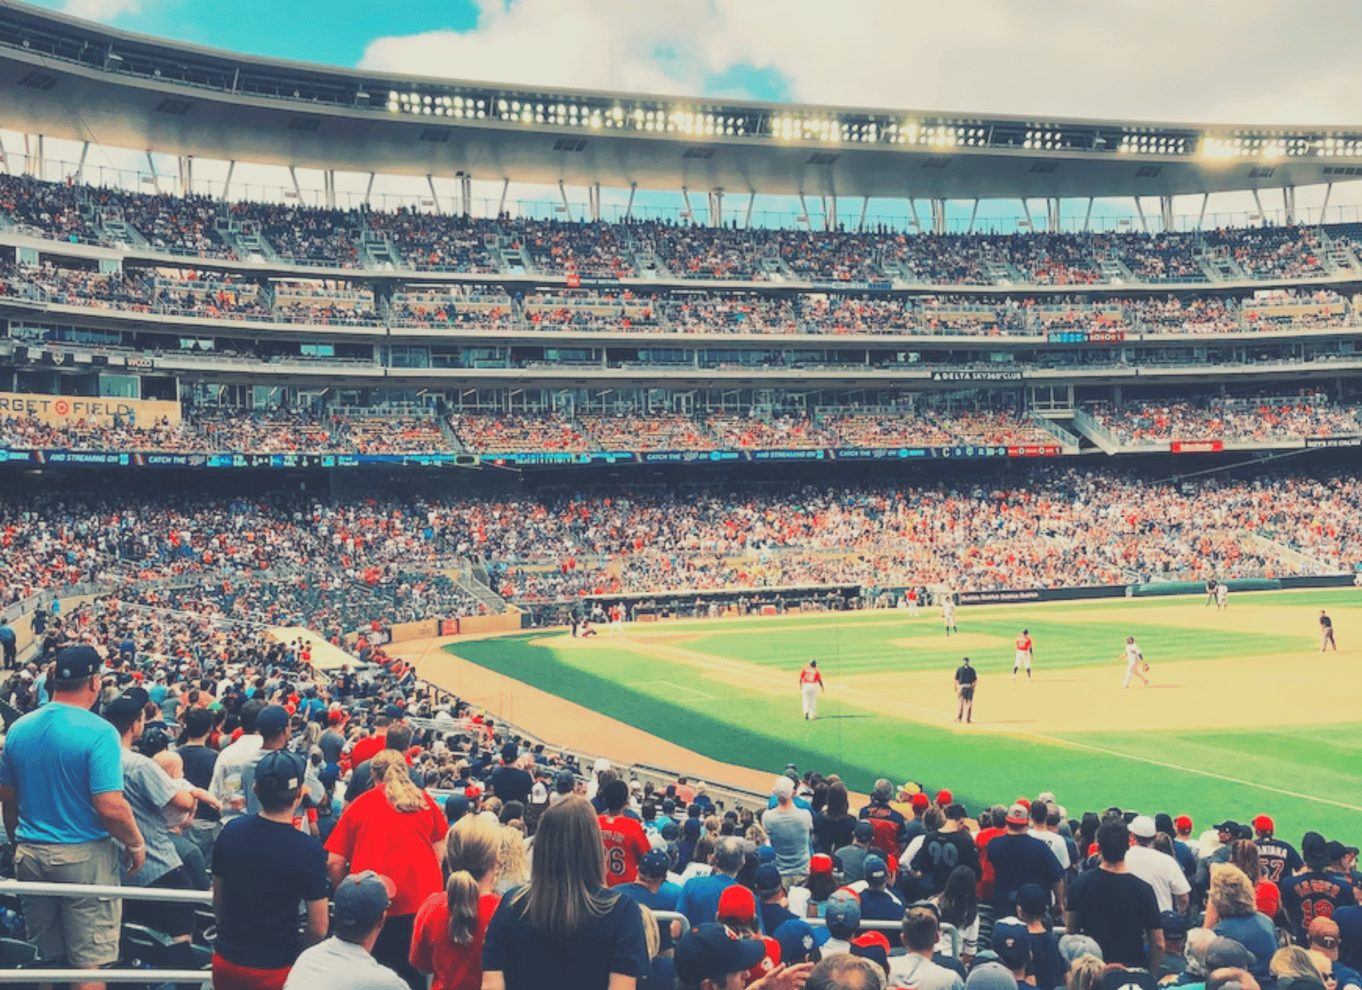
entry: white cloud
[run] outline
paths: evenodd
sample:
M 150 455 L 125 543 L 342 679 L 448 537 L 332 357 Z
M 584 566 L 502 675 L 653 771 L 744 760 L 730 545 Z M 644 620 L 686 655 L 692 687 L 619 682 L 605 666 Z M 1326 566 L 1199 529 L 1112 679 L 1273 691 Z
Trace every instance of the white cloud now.
M 476 29 L 375 39 L 365 54 L 363 68 L 468 79 L 645 92 L 702 94 L 706 79 L 739 64 L 774 70 L 789 80 L 794 99 L 803 102 L 988 113 L 1262 123 L 1357 123 L 1353 93 L 1362 83 L 1362 66 L 1349 48 L 1362 24 L 1362 7 L 1330 6 L 1327 31 L 1301 7 L 1268 0 L 1200 0 L 1194 3 L 1149 3 L 1137 0 L 958 0 L 949 4 L 919 0 L 843 0 L 831 7 L 823 0 L 478 0 L 481 12 Z M 70 0 L 85 3 L 119 3 L 127 0 Z
M 106 22 L 128 14 L 140 14 L 142 10 L 142 0 L 66 0 L 62 9 L 68 15 L 94 21 Z

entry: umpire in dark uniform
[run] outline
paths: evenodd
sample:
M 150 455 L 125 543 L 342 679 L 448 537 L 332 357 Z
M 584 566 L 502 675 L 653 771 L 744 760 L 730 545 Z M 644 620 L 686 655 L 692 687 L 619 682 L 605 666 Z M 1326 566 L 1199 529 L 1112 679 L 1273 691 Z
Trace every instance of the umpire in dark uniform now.
M 972 722 L 972 706 L 975 688 L 978 677 L 977 672 L 971 665 L 968 657 L 964 657 L 961 664 L 955 672 L 954 681 L 959 702 L 959 707 L 956 722 L 963 720 L 967 723 Z

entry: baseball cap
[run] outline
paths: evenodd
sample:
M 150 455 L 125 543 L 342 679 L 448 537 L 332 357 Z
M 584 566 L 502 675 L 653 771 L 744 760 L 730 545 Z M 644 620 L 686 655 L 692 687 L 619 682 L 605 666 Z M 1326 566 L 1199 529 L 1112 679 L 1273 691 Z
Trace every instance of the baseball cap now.
M 1335 949 L 1339 947 L 1340 931 L 1339 925 L 1332 918 L 1322 917 L 1315 917 L 1307 928 L 1307 938 L 1311 943 L 1320 944 L 1326 949 Z
M 825 914 L 825 921 L 829 927 L 854 929 L 859 926 L 861 919 L 861 910 L 858 896 L 851 890 L 843 888 L 833 892 L 826 901 Z
M 1257 963 L 1256 956 L 1243 945 L 1233 939 L 1217 936 L 1210 943 L 1206 951 L 1206 970 L 1210 972 L 1222 968 L 1239 968 L 1248 969 Z
M 868 841 L 872 839 L 874 835 L 874 825 L 869 821 L 860 821 L 855 825 L 854 832 L 854 836 L 856 840 L 863 841 Z
M 1009 809 L 1006 816 L 1006 822 L 1009 824 L 1028 824 L 1030 820 L 1029 812 L 1026 806 L 1019 802 L 1015 802 Z
M 100 671 L 103 665 L 103 660 L 93 648 L 85 645 L 74 645 L 63 648 L 55 655 L 56 671 L 56 680 L 61 681 L 71 681 L 94 675 Z
M 811 927 L 804 920 L 793 918 L 780 924 L 773 932 L 773 936 L 780 945 L 782 964 L 791 965 L 806 961 L 817 945 L 817 939 Z
M 1330 860 L 1328 849 L 1328 844 L 1322 835 L 1317 832 L 1309 831 L 1303 835 L 1301 843 L 1301 854 L 1307 865 L 1313 868 L 1325 866 Z
M 787 799 L 793 796 L 794 790 L 794 784 L 788 777 L 780 776 L 774 782 L 772 788 L 772 794 L 779 799 Z
M 1032 883 L 1026 883 L 1019 888 L 1015 898 L 1017 906 L 1032 916 L 1040 916 L 1048 910 L 1050 903 L 1050 893 L 1038 884 Z
M 832 874 L 834 865 L 831 857 L 826 854 L 816 854 L 810 858 L 810 875 L 828 875 Z
M 639 861 L 638 871 L 642 876 L 653 879 L 665 877 L 668 872 L 670 864 L 666 853 L 659 849 L 654 849 L 645 854 Z
M 1002 963 L 990 961 L 976 964 L 971 970 L 965 984 L 966 990 L 1017 990 L 1017 982 L 1010 971 Z
M 1263 814 L 1255 817 L 1252 821 L 1252 825 L 1255 830 L 1263 832 L 1273 832 L 1275 828 L 1273 820 L 1270 816 Z
M 1026 925 L 1014 916 L 995 921 L 992 936 L 992 948 L 1003 964 L 1013 969 L 1020 968 L 1030 957 L 1030 942 Z
M 849 952 L 853 955 L 868 959 L 879 965 L 887 974 L 889 969 L 889 956 L 890 950 L 888 938 L 881 931 L 872 931 L 863 934 L 852 940 Z
M 302 756 L 286 750 L 277 750 L 265 753 L 256 764 L 254 772 L 254 785 L 261 799 L 280 798 L 294 794 L 303 783 L 306 767 Z
M 926 809 L 930 806 L 931 802 L 925 794 L 919 792 L 911 796 L 910 803 L 912 808 L 918 811 L 922 811 Z
M 952 802 L 953 798 L 952 792 L 946 789 L 942 789 L 938 791 L 935 801 L 939 805 L 945 805 Z
M 367 934 L 383 918 L 396 894 L 396 887 L 392 880 L 372 870 L 345 877 L 337 887 L 334 894 L 333 928 L 338 936 Z
M 733 884 L 723 890 L 719 900 L 715 919 L 722 922 L 731 920 L 743 924 L 749 924 L 755 920 L 757 908 L 754 894 L 748 889 L 738 884 Z
M 1089 954 L 1100 960 L 1104 959 L 1102 947 L 1092 937 L 1080 934 L 1066 934 L 1060 938 L 1058 945 L 1059 951 L 1067 964 L 1082 955 Z
M 1146 970 L 1141 969 L 1115 970 L 1104 973 L 1094 990 L 1126 990 L 1134 986 L 1140 990 L 1156 990 L 1157 984 L 1153 975 Z
M 1174 824 L 1177 830 L 1184 832 L 1190 832 L 1194 826 L 1193 819 L 1185 815 L 1181 815 L 1174 820 Z
M 737 938 L 723 925 L 715 923 L 704 923 L 686 935 L 675 946 L 674 962 L 678 977 L 686 984 L 697 985 L 706 979 L 722 982 L 730 973 L 745 972 L 757 964 L 766 955 L 766 945 L 759 940 Z
M 1237 834 L 1240 825 L 1234 820 L 1227 819 L 1212 826 L 1217 831 L 1225 831 Z
M 104 706 L 103 717 L 117 726 L 129 726 L 135 722 L 149 700 L 149 694 L 145 689 L 138 687 L 130 687 L 122 692 Z
M 272 736 L 284 731 L 288 728 L 290 717 L 286 709 L 278 705 L 271 705 L 264 708 L 257 717 L 256 726 L 258 733 L 263 736 Z
M 501 747 L 500 754 L 504 762 L 514 762 L 519 756 L 519 746 L 514 742 L 507 742 Z
M 1185 935 L 1190 926 L 1186 918 L 1173 910 L 1161 912 L 1161 927 L 1166 936 L 1180 937 Z
M 1155 823 L 1152 818 L 1146 815 L 1139 815 L 1134 818 L 1130 824 L 1130 832 L 1138 838 L 1153 838 L 1156 833 L 1156 828 Z
M 886 879 L 888 875 L 888 867 L 886 861 L 878 855 L 869 855 L 864 858 L 863 869 L 863 876 L 868 881 L 875 881 Z
M 465 794 L 456 793 L 447 797 L 444 803 L 444 810 L 447 822 L 452 825 L 456 823 L 468 813 L 469 807 L 469 800 Z
M 757 891 L 764 896 L 779 891 L 784 884 L 778 869 L 774 863 L 766 863 L 757 868 L 755 878 Z
M 1330 862 L 1339 861 L 1346 853 L 1347 847 L 1341 842 L 1337 840 L 1330 840 L 1327 844 L 1327 853 Z
M 761 864 L 774 863 L 777 857 L 774 847 L 769 845 L 764 845 L 756 848 L 756 853 Z
M 697 819 L 687 818 L 683 825 L 683 831 L 685 836 L 689 838 L 699 838 L 702 828 L 701 822 Z

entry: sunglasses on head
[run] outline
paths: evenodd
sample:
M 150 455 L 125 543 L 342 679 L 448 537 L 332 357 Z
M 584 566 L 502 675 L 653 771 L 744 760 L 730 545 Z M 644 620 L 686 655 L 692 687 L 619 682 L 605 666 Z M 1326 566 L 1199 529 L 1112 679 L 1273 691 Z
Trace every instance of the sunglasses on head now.
M 1324 948 L 1329 949 L 1338 948 L 1340 941 L 1339 937 L 1329 936 L 1311 936 L 1311 942 Z

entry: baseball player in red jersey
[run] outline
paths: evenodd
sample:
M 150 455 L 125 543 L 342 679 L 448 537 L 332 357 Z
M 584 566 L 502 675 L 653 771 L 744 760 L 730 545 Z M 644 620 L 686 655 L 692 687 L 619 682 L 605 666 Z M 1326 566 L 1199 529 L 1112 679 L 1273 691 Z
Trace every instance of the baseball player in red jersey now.
M 818 696 L 825 688 L 821 675 L 817 668 L 817 660 L 811 660 L 807 666 L 801 670 L 800 676 L 801 695 L 804 719 L 809 720 L 817 718 L 817 710 Z
M 1024 629 L 1020 635 L 1016 638 L 1015 645 L 1014 668 L 1012 674 L 1014 681 L 1020 668 L 1024 664 L 1028 679 L 1031 679 L 1033 654 L 1033 642 L 1029 634 L 1029 630 Z

